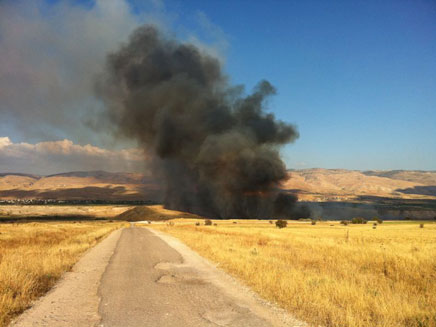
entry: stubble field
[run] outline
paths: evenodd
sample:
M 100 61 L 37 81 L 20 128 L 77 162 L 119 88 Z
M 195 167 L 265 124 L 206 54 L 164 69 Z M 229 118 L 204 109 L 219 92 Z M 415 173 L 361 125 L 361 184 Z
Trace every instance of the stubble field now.
M 427 223 L 421 229 L 418 222 L 385 222 L 373 228 L 373 224 L 344 226 L 336 222 L 318 222 L 315 226 L 308 222 L 290 222 L 287 228 L 279 229 L 266 221 L 212 221 L 218 225 L 204 226 L 203 220 L 176 220 L 167 223 L 147 225 L 160 230 L 178 238 L 200 254 L 218 264 L 220 268 L 239 278 L 265 298 L 280 305 L 299 318 L 313 325 L 358 327 L 367 326 L 414 326 L 436 326 L 436 223 Z

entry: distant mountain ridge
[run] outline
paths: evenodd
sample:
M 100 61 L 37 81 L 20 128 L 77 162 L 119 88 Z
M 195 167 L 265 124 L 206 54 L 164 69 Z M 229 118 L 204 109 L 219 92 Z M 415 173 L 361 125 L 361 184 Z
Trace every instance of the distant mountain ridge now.
M 299 194 L 299 198 L 310 201 L 316 200 L 323 201 L 335 201 L 352 200 L 364 196 L 369 196 L 414 199 L 418 198 L 431 199 L 436 199 L 436 171 L 401 170 L 383 171 L 363 171 L 340 169 L 333 169 L 313 168 L 315 169 L 289 170 L 290 179 L 281 185 L 285 189 L 291 190 Z
M 413 182 L 417 182 L 430 185 L 436 185 L 436 171 L 430 171 L 410 170 L 412 171 L 403 170 L 379 171 L 365 171 L 361 173 L 370 176 L 374 176 L 385 177 L 393 179 L 409 181 Z
M 28 174 L 14 173 L 6 173 L 0 174 L 0 199 L 6 200 L 21 199 L 44 199 L 67 200 L 140 200 L 147 199 L 156 200 L 160 195 L 160 186 L 156 184 L 156 181 L 146 175 L 137 173 L 110 172 L 102 171 L 77 171 L 41 176 Z
M 315 169 L 289 170 L 288 173 L 290 178 L 280 186 L 284 189 L 297 194 L 301 200 L 312 201 L 347 201 L 367 196 L 413 199 L 436 199 L 436 171 L 401 170 L 381 171 L 361 171 L 341 169 L 333 169 L 313 168 Z M 95 171 L 80 171 L 60 173 L 44 176 L 22 173 L 0 173 L 0 199 L 54 199 L 65 200 L 72 199 L 137 200 L 154 200 L 161 197 L 163 187 L 158 180 L 149 175 L 138 173 L 110 172 L 99 170 Z

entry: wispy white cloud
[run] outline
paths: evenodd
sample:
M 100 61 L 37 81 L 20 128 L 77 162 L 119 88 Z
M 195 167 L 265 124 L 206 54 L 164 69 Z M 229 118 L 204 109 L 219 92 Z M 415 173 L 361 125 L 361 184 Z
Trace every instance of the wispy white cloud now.
M 197 35 L 192 33 L 189 34 L 188 41 L 204 51 L 209 53 L 218 58 L 221 62 L 225 63 L 226 53 L 229 47 L 228 36 L 218 25 L 214 24 L 206 14 L 202 11 L 197 11 L 195 16 L 195 20 L 199 27 L 200 35 Z M 202 38 L 200 40 L 199 36 Z
M 19 172 L 41 174 L 48 174 L 68 171 L 89 170 L 128 171 L 142 171 L 147 160 L 142 150 L 136 149 L 109 150 L 88 144 L 84 145 L 75 144 L 71 141 L 66 139 L 57 141 L 40 142 L 35 144 L 25 143 L 13 143 L 9 137 L 0 137 L 0 172 Z

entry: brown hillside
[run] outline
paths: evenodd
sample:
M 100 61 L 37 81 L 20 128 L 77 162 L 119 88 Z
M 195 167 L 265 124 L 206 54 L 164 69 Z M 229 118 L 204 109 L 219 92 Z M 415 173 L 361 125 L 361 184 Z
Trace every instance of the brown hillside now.
M 75 172 L 45 176 L 23 176 L 15 174 L 6 174 L 0 175 L 0 199 L 45 199 L 68 200 L 156 200 L 160 198 L 160 186 L 152 179 L 142 174 L 132 173 L 113 173 L 98 171 L 93 172 Z
M 362 196 L 392 197 L 413 199 L 414 198 L 436 198 L 436 172 L 417 172 L 413 171 L 409 172 L 365 172 L 336 169 L 308 169 L 306 170 L 295 170 L 289 171 L 290 179 L 283 184 L 282 188 L 287 189 L 299 194 L 301 200 L 350 200 Z
M 282 188 L 299 194 L 300 200 L 317 201 L 338 201 L 355 200 L 362 196 L 369 196 L 411 199 L 436 199 L 436 172 L 412 171 L 368 171 L 364 172 L 339 169 L 308 169 L 304 170 L 289 170 L 290 178 L 282 184 Z M 84 200 L 88 199 L 109 200 L 157 200 L 161 199 L 162 187 L 159 182 L 148 176 L 136 173 L 112 173 L 100 171 L 93 172 L 75 172 L 46 176 L 38 176 L 19 174 L 0 174 L 0 199 L 33 199 Z

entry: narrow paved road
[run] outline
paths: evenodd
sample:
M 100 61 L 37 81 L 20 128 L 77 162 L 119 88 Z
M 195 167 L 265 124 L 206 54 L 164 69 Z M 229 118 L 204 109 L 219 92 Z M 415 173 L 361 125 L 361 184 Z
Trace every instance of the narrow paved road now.
M 190 326 L 257 326 L 262 327 L 271 326 L 270 323 L 252 313 L 250 309 L 239 305 L 210 282 L 202 277 L 200 272 L 193 267 L 183 266 L 180 254 L 154 234 L 145 228 L 134 227 L 124 230 L 120 238 L 115 252 L 103 276 L 99 291 L 101 298 L 99 312 L 102 318 L 100 326 L 140 326 L 157 327 L 172 326 L 179 327 Z
M 284 311 L 259 299 L 254 293 L 231 277 L 215 267 L 179 241 L 165 234 L 145 228 L 132 226 L 115 232 L 85 254 L 73 268 L 71 272 L 66 273 L 49 293 L 37 301 L 10 325 L 16 327 L 89 327 L 93 326 L 116 327 L 185 327 L 222 326 L 243 327 L 294 326 L 305 326 Z

